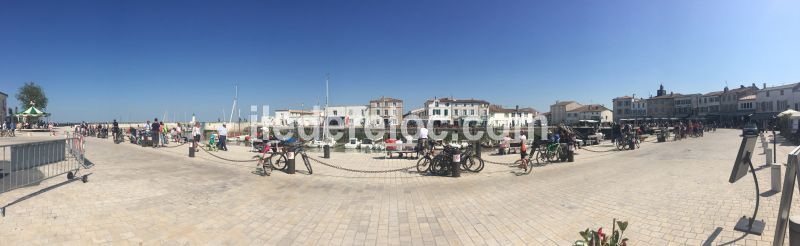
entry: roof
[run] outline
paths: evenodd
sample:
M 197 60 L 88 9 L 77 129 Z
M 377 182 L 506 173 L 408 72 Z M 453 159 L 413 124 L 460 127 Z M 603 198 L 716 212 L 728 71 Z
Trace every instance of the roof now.
M 591 105 L 587 105 L 577 108 L 573 110 L 567 111 L 570 112 L 593 112 L 610 111 L 609 109 L 602 105 L 597 104 L 593 104 Z
M 800 85 L 800 83 L 793 83 L 789 84 L 783 85 L 778 86 L 768 87 L 762 90 L 767 91 L 775 90 L 788 89 L 793 89 Z
M 382 101 L 391 102 L 402 102 L 402 100 L 389 97 L 382 97 L 370 101 L 371 103 L 374 102 L 384 102 Z
M 578 103 L 575 101 L 561 101 L 563 102 L 558 102 L 552 105 L 553 106 L 564 106 L 569 104 Z
M 661 96 L 657 96 L 650 99 L 674 99 L 674 98 L 683 96 L 682 94 L 678 93 L 672 93 L 670 94 L 663 95 Z
M 539 112 L 534 109 L 529 107 L 524 108 L 514 109 L 503 108 L 502 106 L 496 105 L 490 105 L 489 110 L 492 113 L 516 113 L 520 112 L 525 113 L 533 113 Z
M 722 92 L 724 91 L 717 91 L 713 92 L 710 92 L 703 95 L 704 96 L 718 96 L 724 93 Z
M 286 111 L 290 113 L 307 114 L 313 114 L 313 112 L 301 110 L 295 110 L 283 109 L 281 110 L 274 110 L 277 112 L 282 112 Z
M 489 104 L 489 102 L 484 100 L 474 99 L 462 99 L 442 98 L 437 98 L 439 99 L 430 99 L 426 101 L 426 103 L 430 103 L 435 101 L 436 100 L 440 102 L 463 103 L 474 103 L 485 104 Z
M 748 86 L 744 87 L 740 87 L 735 89 L 730 89 L 726 92 L 723 91 L 723 95 L 725 93 L 737 93 L 744 92 L 750 90 L 758 90 L 758 88 L 754 86 Z
M 1 94 L 6 97 L 7 97 L 9 96 L 5 93 L 1 92 L 0 93 Z
M 756 95 L 750 95 L 746 96 L 739 98 L 739 100 L 756 100 Z
M 617 97 L 612 100 L 620 100 L 629 99 L 633 99 L 632 97 L 628 96 L 623 96 L 621 97 Z

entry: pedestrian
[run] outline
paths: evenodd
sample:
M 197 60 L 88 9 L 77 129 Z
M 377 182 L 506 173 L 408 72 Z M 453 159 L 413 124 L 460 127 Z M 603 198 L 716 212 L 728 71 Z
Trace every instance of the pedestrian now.
M 197 121 L 192 129 L 192 134 L 194 141 L 194 145 L 192 146 L 196 148 L 198 142 L 199 143 L 201 140 L 201 136 L 200 123 L 198 122 Z
M 228 150 L 226 144 L 226 140 L 228 132 L 228 129 L 226 128 L 226 124 L 223 123 L 221 127 L 218 128 L 219 142 L 219 149 L 226 151 Z
M 428 135 L 429 133 L 428 129 L 423 125 L 419 128 L 419 137 L 417 145 L 417 151 L 418 153 L 422 153 L 425 148 L 427 148 Z
M 161 124 L 159 123 L 157 118 L 155 118 L 154 121 L 150 127 L 151 131 L 152 139 L 152 144 L 154 148 L 157 148 L 160 142 L 159 141 L 160 132 Z

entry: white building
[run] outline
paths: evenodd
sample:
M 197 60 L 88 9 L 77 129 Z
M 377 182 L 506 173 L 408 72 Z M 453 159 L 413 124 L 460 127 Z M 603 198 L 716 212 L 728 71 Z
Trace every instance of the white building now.
M 702 95 L 699 100 L 698 105 L 699 103 L 699 110 L 698 115 L 703 116 L 719 115 L 720 111 L 720 95 L 724 92 L 720 91 L 716 91 Z
M 614 120 L 612 111 L 604 106 L 602 105 L 594 104 L 592 105 L 588 105 L 582 106 L 566 112 L 566 119 L 563 123 L 569 124 L 573 124 L 578 122 L 582 120 L 594 120 L 602 123 L 611 122 Z
M 339 123 L 344 126 L 348 126 L 353 125 L 361 127 L 365 126 L 368 121 L 368 107 L 365 105 L 357 105 L 353 106 L 329 106 L 326 110 L 325 114 L 328 119 L 329 124 L 332 125 Z
M 613 117 L 617 122 L 621 119 L 638 118 L 642 118 L 647 117 L 647 100 L 634 98 L 629 96 L 624 96 L 612 99 L 613 105 Z
M 273 119 L 273 124 L 280 126 L 319 126 L 321 122 L 321 110 L 306 111 L 302 110 L 291 110 L 286 109 L 282 110 L 275 110 L 275 116 Z
M 489 109 L 489 117 L 488 122 L 489 126 L 496 127 L 509 127 L 522 126 L 524 127 L 534 123 L 535 118 L 538 114 L 538 112 L 532 108 L 521 108 L 507 109 L 502 107 L 498 105 L 491 105 Z
M 761 114 L 769 114 L 774 115 L 788 109 L 800 110 L 800 83 L 792 83 L 792 84 L 770 87 L 765 87 L 757 92 L 755 103 L 756 103 L 756 113 Z
M 489 102 L 483 100 L 469 99 L 435 98 L 425 102 L 424 107 L 425 109 L 421 116 L 424 123 L 431 122 L 434 126 L 443 125 L 462 125 L 464 121 L 473 119 L 478 121 L 478 124 L 486 124 L 489 116 Z

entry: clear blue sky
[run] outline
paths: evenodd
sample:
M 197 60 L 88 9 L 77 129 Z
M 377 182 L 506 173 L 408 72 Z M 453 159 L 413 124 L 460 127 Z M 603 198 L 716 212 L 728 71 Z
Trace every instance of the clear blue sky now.
M 272 109 L 307 106 L 324 101 L 324 74 L 331 73 L 331 105 L 367 104 L 369 99 L 387 95 L 405 100 L 406 110 L 419 107 L 426 98 L 449 96 L 485 99 L 497 104 L 531 106 L 545 112 L 553 101 L 570 99 L 610 105 L 612 97 L 634 94 L 647 97 L 662 81 L 669 91 L 688 93 L 722 90 L 726 81 L 732 86 L 755 83 L 782 84 L 800 81 L 800 1 L 440 1 L 299 1 L 3 1 L 0 11 L 0 90 L 13 95 L 22 83 L 33 80 L 43 86 L 50 99 L 49 110 L 56 121 L 128 119 L 141 120 L 161 116 L 166 111 L 182 116 L 194 112 L 203 120 L 216 120 L 224 111 L 230 111 L 234 83 L 240 83 L 240 103 L 244 112 L 253 104 L 270 104 Z M 18 105 L 13 97 L 8 103 Z

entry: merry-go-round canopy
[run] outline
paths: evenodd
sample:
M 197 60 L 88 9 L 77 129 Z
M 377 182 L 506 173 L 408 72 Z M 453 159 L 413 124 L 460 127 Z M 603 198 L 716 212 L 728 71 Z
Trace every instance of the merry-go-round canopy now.
M 29 108 L 17 114 L 16 115 L 16 116 L 21 117 L 41 117 L 49 115 L 45 112 L 32 106 L 32 107 Z

